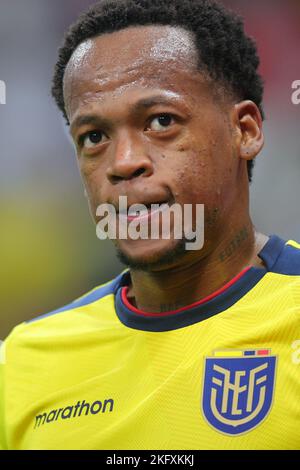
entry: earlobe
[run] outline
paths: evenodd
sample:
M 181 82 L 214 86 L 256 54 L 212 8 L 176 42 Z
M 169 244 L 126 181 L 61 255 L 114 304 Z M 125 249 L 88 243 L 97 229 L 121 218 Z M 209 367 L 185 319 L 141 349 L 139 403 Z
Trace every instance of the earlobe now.
M 259 144 L 258 142 L 253 142 L 255 141 L 249 142 L 248 140 L 248 142 L 241 146 L 240 153 L 240 157 L 246 160 L 251 160 L 255 158 L 259 153 L 263 147 L 263 144 Z
M 235 105 L 236 120 L 240 131 L 239 134 L 240 138 L 239 145 L 239 152 L 240 158 L 247 160 L 252 160 L 257 156 L 263 147 L 264 143 L 264 137 L 262 129 L 262 117 L 257 105 L 248 99 L 247 101 L 243 101 Z

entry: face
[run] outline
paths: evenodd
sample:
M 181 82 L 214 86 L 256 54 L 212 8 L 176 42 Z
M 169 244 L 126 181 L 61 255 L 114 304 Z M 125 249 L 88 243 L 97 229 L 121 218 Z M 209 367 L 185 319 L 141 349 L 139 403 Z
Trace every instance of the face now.
M 241 199 L 241 185 L 247 181 L 246 162 L 238 158 L 234 123 L 233 104 L 217 95 L 211 81 L 197 70 L 197 54 L 190 32 L 169 26 L 147 26 L 130 28 L 100 36 L 82 43 L 73 54 L 66 69 L 64 81 L 64 97 L 72 137 L 76 146 L 79 167 L 88 197 L 90 210 L 94 220 L 98 222 L 96 211 L 100 204 L 109 203 L 118 208 L 119 196 L 127 196 L 128 206 L 137 203 L 148 205 L 152 203 L 185 204 L 205 204 L 205 245 L 199 252 L 184 252 L 180 248 L 183 243 L 173 238 L 153 240 L 115 240 L 116 246 L 128 262 L 136 265 L 159 266 L 163 260 L 169 263 L 178 263 L 171 255 L 176 252 L 180 259 L 205 256 L 217 241 L 222 225 L 230 223 L 230 215 L 236 203 L 237 193 Z

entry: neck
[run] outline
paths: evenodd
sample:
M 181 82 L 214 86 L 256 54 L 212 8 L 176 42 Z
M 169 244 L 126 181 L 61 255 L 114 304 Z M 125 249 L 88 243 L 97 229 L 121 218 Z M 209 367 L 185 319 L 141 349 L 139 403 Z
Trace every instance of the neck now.
M 229 233 L 204 256 L 196 258 L 195 256 L 182 260 L 180 264 L 157 271 L 145 271 L 130 270 L 132 283 L 128 291 L 128 299 L 134 306 L 146 312 L 162 313 L 171 310 L 177 309 L 197 301 L 211 294 L 223 286 L 237 275 L 245 268 L 249 266 L 264 266 L 258 255 L 269 238 L 255 230 L 249 218 L 248 223 Z

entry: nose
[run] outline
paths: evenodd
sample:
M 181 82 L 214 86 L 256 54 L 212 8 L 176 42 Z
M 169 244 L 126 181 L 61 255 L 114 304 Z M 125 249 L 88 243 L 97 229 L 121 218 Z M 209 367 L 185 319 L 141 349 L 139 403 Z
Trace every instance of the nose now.
M 153 172 L 153 164 L 151 159 L 147 152 L 147 145 L 142 137 L 137 135 L 134 131 L 132 132 L 124 131 L 117 137 L 112 148 L 113 153 L 109 167 L 107 169 L 107 177 L 112 184 L 115 184 L 123 180 L 130 180 L 140 176 L 145 177 L 150 176 Z

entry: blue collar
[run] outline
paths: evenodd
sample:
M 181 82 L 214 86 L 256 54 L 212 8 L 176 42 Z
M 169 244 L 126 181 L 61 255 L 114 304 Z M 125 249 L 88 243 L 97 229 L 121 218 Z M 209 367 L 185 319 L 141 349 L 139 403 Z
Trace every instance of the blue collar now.
M 154 316 L 148 316 L 137 313 L 126 305 L 122 298 L 122 289 L 130 284 L 130 274 L 129 270 L 124 272 L 120 277 L 115 289 L 115 304 L 116 312 L 120 321 L 128 327 L 135 329 L 147 331 L 157 332 L 173 330 L 185 327 L 205 320 L 229 308 L 239 300 L 253 288 L 265 275 L 268 271 L 272 271 L 285 246 L 286 242 L 277 236 L 273 234 L 264 247 L 258 255 L 263 261 L 266 266 L 262 268 L 256 267 L 251 267 L 239 278 L 221 293 L 211 299 L 199 304 L 192 304 L 190 308 L 186 308 L 182 311 Z

